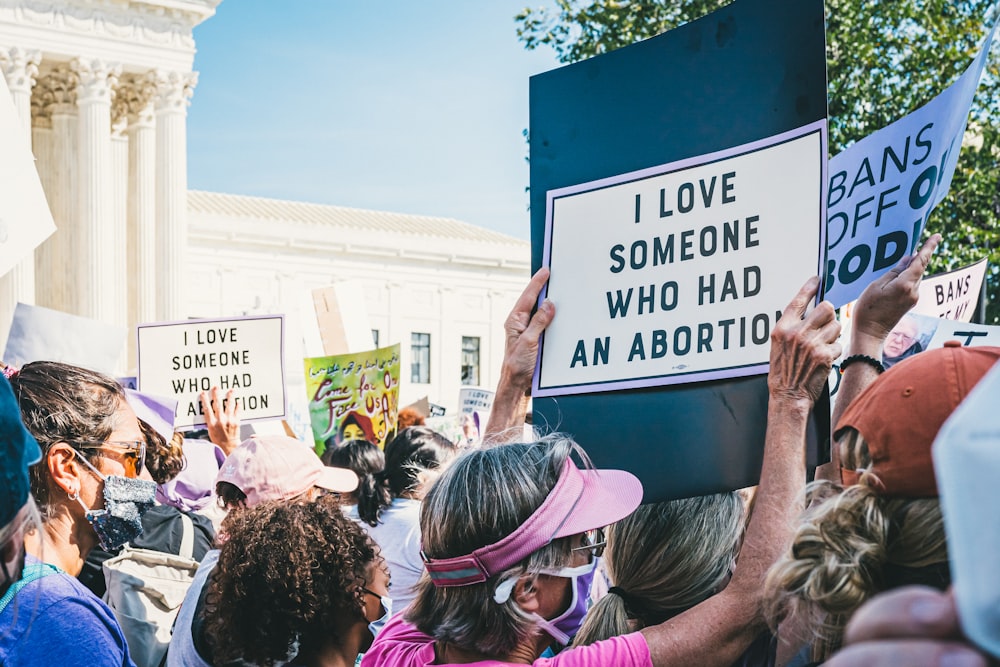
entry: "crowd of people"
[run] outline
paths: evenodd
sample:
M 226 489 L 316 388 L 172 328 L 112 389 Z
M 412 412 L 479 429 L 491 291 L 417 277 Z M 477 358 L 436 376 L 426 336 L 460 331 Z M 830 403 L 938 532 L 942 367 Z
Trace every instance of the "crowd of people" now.
M 596 469 L 570 434 L 541 434 L 523 443 L 525 415 L 540 334 L 556 315 L 553 303 L 535 304 L 549 274 L 543 269 L 534 276 L 506 322 L 505 356 L 494 406 L 479 447 L 452 442 L 410 416 L 382 451 L 360 427 L 347 430 L 318 457 L 310 446 L 289 436 L 258 435 L 239 443 L 236 404 L 205 397 L 208 440 L 186 439 L 158 420 L 113 379 L 83 368 L 44 360 L 4 370 L 0 398 L 0 665 L 176 666 L 253 665 L 397 667 L 524 664 L 560 666 L 794 665 L 987 665 L 987 657 L 963 638 L 952 593 L 948 546 L 930 449 L 939 428 L 1000 357 L 1000 348 L 949 346 L 900 359 L 888 372 L 880 362 L 889 335 L 916 301 L 918 284 L 940 237 L 934 236 L 916 253 L 869 287 L 858 302 L 847 351 L 831 303 L 814 303 L 820 280 L 811 278 L 789 302 L 771 335 L 768 420 L 759 484 L 756 488 L 645 505 L 640 480 L 623 470 Z M 845 353 L 834 416 L 832 458 L 808 483 L 804 441 L 809 417 L 841 353 Z M 117 566 L 151 553 L 165 555 L 151 571 L 177 575 L 169 590 L 149 581 L 123 594 Z M 146 606 L 123 607 L 120 597 L 143 594 Z

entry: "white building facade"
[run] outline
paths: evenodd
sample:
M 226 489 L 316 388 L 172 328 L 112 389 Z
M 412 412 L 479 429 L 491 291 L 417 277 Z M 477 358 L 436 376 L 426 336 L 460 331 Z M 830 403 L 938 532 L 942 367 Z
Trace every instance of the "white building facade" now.
M 288 370 L 301 368 L 295 331 L 311 289 L 346 280 L 361 281 L 372 332 L 380 345 L 402 344 L 402 404 L 426 395 L 432 401 L 454 409 L 461 384 L 494 387 L 503 350 L 503 320 L 529 276 L 529 243 L 454 220 L 187 191 L 186 115 L 195 85 L 193 28 L 213 15 L 219 0 L 0 0 L 0 65 L 32 149 L 57 231 L 29 257 L 0 279 L 0 351 L 17 301 L 38 305 L 119 325 L 251 313 L 286 313 L 289 327 Z
M 357 281 L 362 286 L 369 325 L 379 345 L 401 344 L 401 405 L 425 397 L 454 411 L 462 384 L 491 388 L 498 380 L 504 345 L 503 322 L 527 281 L 530 268 L 530 243 L 452 219 L 381 212 L 233 195 L 192 191 L 188 193 L 189 231 L 186 286 L 189 315 L 199 317 L 276 313 L 286 314 L 288 373 L 301 372 L 301 322 L 315 318 L 310 298 L 311 290 L 343 281 Z

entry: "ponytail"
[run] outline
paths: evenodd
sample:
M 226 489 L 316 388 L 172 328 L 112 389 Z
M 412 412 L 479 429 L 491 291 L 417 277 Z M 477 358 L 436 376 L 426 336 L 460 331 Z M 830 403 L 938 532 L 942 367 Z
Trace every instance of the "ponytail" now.
M 573 640 L 573 646 L 584 646 L 611 637 L 626 634 L 637 629 L 634 621 L 630 622 L 630 616 L 623 596 L 612 590 L 595 603 L 588 611 L 583 624 Z
M 373 527 L 377 525 L 382 512 L 391 505 L 393 498 L 385 471 L 381 470 L 374 473 L 365 474 L 359 478 L 359 485 L 356 491 L 358 502 L 358 514 L 361 520 Z

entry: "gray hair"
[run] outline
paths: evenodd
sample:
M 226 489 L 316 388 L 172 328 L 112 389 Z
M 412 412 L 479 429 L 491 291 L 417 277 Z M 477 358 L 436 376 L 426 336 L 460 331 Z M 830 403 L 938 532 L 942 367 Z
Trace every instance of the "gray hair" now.
M 720 589 L 729 575 L 742 539 L 746 512 L 744 500 L 737 491 L 640 506 L 634 513 L 609 527 L 604 562 L 611 583 L 627 592 L 628 602 L 617 594 L 607 594 L 591 608 L 580 631 L 574 641 L 574 645 L 584 645 L 661 622 L 702 602 Z
M 553 434 L 533 443 L 500 445 L 489 449 L 471 450 L 459 456 L 451 466 L 436 482 L 424 500 L 420 519 L 424 552 L 430 558 L 448 558 L 461 556 L 498 541 L 512 533 L 540 506 L 556 483 L 567 459 L 575 452 L 586 467 L 590 461 L 574 441 L 560 434 Z M 519 608 L 513 597 L 502 603 L 494 601 L 495 587 L 513 577 L 538 574 L 543 568 L 559 568 L 568 564 L 572 558 L 569 537 L 552 541 L 520 563 L 491 577 L 485 583 L 456 587 L 436 587 L 425 573 L 417 586 L 417 597 L 406 612 L 406 618 L 420 630 L 440 641 L 490 656 L 505 656 L 518 645 L 539 633 L 535 619 Z

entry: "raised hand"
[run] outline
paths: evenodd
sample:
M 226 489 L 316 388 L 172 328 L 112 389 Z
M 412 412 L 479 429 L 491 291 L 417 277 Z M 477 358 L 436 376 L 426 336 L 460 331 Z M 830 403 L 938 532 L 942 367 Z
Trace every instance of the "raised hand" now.
M 210 441 L 217 445 L 228 455 L 234 448 L 240 444 L 240 427 L 239 408 L 237 403 L 234 399 L 234 390 L 228 389 L 223 400 L 219 387 L 212 387 L 211 392 L 201 392 L 200 397 Z

